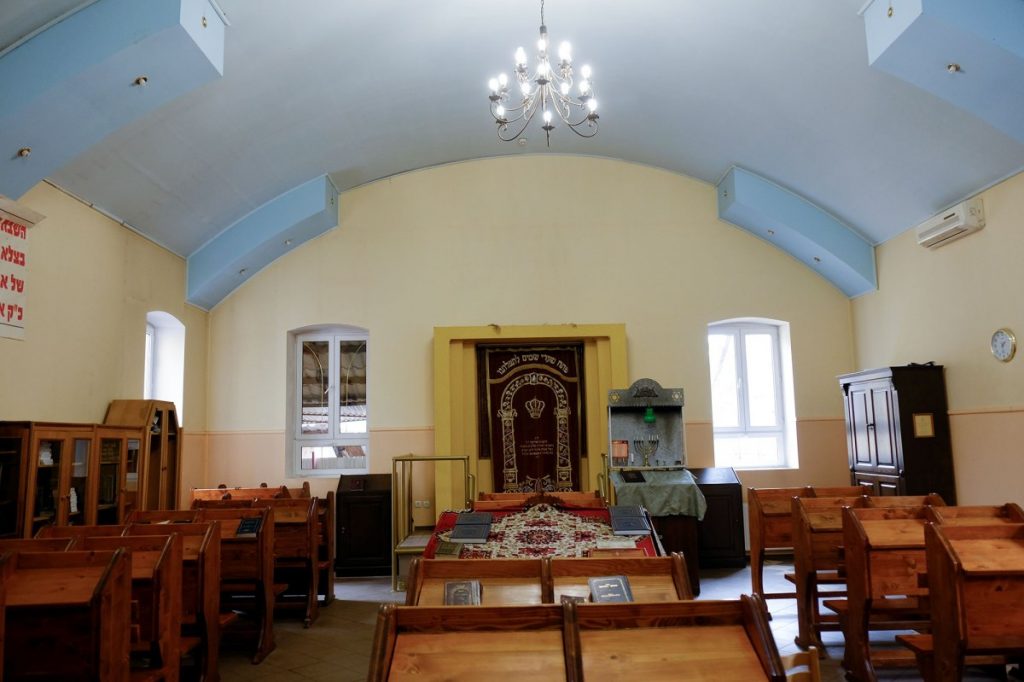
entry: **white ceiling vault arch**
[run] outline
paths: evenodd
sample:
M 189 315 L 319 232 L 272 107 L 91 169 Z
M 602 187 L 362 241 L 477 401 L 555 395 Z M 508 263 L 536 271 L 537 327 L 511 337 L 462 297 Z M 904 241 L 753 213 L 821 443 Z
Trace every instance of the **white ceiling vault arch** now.
M 0 5 L 0 88 L 7 104 L 0 118 L 0 193 L 17 197 L 43 177 L 124 221 L 190 261 L 190 274 L 208 285 L 189 299 L 209 308 L 250 274 L 318 230 L 330 229 L 331 194 L 404 171 L 496 155 L 547 152 L 542 134 L 528 131 L 526 145 L 499 143 L 488 110 L 487 78 L 510 67 L 516 45 L 533 46 L 539 21 L 539 1 L 411 3 L 391 0 L 164 0 L 52 0 L 5 0 Z M 571 40 L 577 61 L 591 64 L 600 97 L 601 131 L 588 141 L 556 128 L 550 152 L 603 156 L 652 165 L 717 184 L 735 167 L 798 200 L 794 214 L 758 213 L 788 204 L 783 198 L 721 214 L 763 237 L 767 221 L 791 228 L 806 254 L 832 247 L 840 266 L 848 269 L 873 247 L 950 205 L 1024 168 L 1024 84 L 1024 3 L 1014 0 L 968 3 L 952 0 L 795 0 L 784 4 L 745 0 L 699 3 L 689 0 L 548 0 L 544 13 L 552 41 Z M 873 288 L 873 268 L 851 287 L 832 280 L 851 296 Z M 808 206 L 820 212 L 812 229 L 792 224 Z M 248 264 L 220 252 L 240 248 L 252 258 Z

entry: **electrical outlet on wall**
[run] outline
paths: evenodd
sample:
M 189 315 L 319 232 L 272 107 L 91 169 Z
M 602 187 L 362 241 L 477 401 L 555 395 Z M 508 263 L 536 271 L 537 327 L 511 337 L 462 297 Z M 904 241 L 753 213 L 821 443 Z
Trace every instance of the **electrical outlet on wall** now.
M 431 506 L 431 501 L 429 500 L 423 500 L 421 505 L 425 508 L 430 508 Z

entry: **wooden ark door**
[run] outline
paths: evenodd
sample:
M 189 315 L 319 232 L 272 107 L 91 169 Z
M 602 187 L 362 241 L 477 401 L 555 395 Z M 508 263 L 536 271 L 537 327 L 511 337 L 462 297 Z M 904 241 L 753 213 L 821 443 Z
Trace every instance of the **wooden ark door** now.
M 481 345 L 477 347 L 480 427 L 480 457 L 491 457 L 494 491 L 499 492 L 580 491 L 580 462 L 584 440 L 583 343 L 506 346 Z

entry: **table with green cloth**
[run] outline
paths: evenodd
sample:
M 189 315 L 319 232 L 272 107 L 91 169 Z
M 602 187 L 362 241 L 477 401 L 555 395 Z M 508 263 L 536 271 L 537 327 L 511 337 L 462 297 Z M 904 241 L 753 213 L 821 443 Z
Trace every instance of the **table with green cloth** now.
M 691 516 L 699 520 L 703 519 L 707 505 L 704 497 L 691 473 L 684 469 L 676 470 L 646 470 L 642 472 L 645 482 L 627 483 L 618 471 L 611 472 L 611 480 L 615 490 L 617 505 L 640 505 L 646 508 L 651 516 L 658 517 L 678 515 Z

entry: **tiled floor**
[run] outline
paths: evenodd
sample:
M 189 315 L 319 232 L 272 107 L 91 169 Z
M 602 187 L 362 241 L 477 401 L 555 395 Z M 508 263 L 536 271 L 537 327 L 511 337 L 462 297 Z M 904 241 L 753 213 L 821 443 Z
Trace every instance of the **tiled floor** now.
M 404 593 L 392 592 L 390 578 L 367 578 L 363 579 L 339 579 L 335 586 L 336 601 L 329 607 L 321 609 L 318 621 L 309 629 L 304 629 L 300 620 L 286 618 L 275 623 L 277 647 L 261 665 L 252 665 L 242 648 L 226 648 L 221 655 L 221 671 L 223 682 L 244 681 L 286 681 L 331 680 L 335 682 L 347 682 L 366 679 L 377 611 L 381 601 L 404 601 Z M 736 598 L 740 593 L 750 593 L 750 573 L 747 569 L 726 569 L 702 572 L 700 599 Z M 780 653 L 784 655 L 797 650 L 793 640 L 796 634 L 796 606 L 794 600 L 771 600 L 768 605 L 772 615 L 772 628 Z M 840 633 L 824 633 L 827 657 L 822 660 L 822 679 L 829 682 L 846 680 L 839 664 L 843 654 L 843 640 Z M 792 587 L 782 576 L 791 569 L 791 564 L 769 561 L 765 571 L 766 591 L 790 591 Z M 887 671 L 878 678 L 887 682 L 920 679 L 916 671 Z M 967 680 L 974 682 L 1001 678 L 985 675 L 985 671 L 971 670 Z M 879 633 L 878 638 L 883 638 L 886 633 Z

